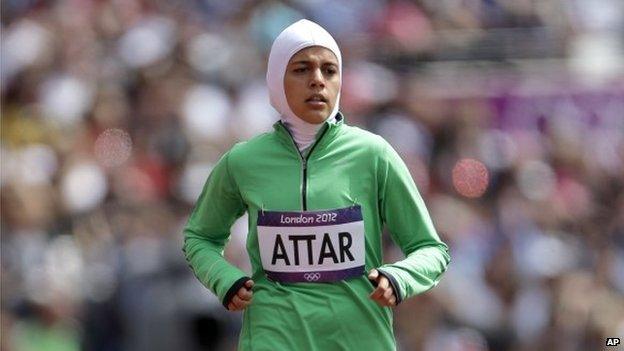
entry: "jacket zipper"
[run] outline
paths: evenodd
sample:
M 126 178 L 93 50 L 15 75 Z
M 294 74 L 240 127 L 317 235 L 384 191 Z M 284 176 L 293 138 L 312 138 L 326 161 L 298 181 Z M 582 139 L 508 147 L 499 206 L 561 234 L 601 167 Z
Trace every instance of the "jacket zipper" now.
M 307 199 L 306 201 L 307 193 L 306 189 L 307 187 L 307 166 L 308 160 L 317 145 L 322 139 L 326 132 L 329 128 L 329 125 L 325 128 L 319 137 L 313 144 L 305 158 L 303 156 L 299 150 L 294 139 L 294 138 L 286 126 L 280 121 L 280 122 L 290 137 L 297 152 L 300 157 L 302 165 L 302 185 L 301 189 L 302 199 L 302 203 L 303 211 L 307 211 Z

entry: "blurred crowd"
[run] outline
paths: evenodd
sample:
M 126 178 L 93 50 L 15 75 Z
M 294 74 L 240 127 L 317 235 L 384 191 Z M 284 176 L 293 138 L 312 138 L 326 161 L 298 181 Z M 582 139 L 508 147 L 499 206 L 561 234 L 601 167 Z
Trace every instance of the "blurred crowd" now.
M 300 0 L 282 1 L 260 0 L 65 0 L 9 0 L 1 2 L 1 266 L 1 351 L 234 350 L 242 315 L 225 311 L 218 300 L 195 279 L 181 254 L 182 228 L 215 161 L 235 143 L 270 129 L 278 117 L 270 106 L 264 80 L 267 55 L 273 39 L 284 27 L 303 17 L 325 26 L 336 38 L 343 52 L 344 66 L 341 108 L 348 122 L 384 136 L 403 156 L 426 202 L 441 237 L 450 245 L 453 262 L 438 288 L 402 303 L 395 311 L 395 329 L 399 350 L 559 350 L 574 351 L 603 349 L 607 337 L 624 337 L 624 2 L 617 0 Z M 245 250 L 246 219 L 236 222 L 225 256 L 245 271 L 251 270 Z M 389 238 L 385 246 L 385 262 L 400 260 L 403 256 Z

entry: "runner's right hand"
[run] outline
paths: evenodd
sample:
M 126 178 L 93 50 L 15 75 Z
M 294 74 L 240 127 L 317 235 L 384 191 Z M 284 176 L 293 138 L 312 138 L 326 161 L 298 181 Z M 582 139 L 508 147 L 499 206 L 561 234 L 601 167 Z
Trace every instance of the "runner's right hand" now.
M 228 310 L 233 311 L 240 311 L 246 308 L 252 301 L 252 294 L 253 296 L 252 288 L 254 284 L 253 280 L 249 280 L 245 282 L 244 286 L 239 289 L 237 293 L 233 296 L 228 305 Z

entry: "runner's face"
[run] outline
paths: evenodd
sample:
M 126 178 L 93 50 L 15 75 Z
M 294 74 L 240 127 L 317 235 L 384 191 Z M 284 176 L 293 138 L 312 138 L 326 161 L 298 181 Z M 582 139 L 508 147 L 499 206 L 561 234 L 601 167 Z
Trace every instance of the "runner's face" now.
M 300 118 L 308 123 L 319 124 L 325 121 L 334 108 L 341 84 L 337 58 L 332 51 L 323 47 L 313 46 L 301 50 L 292 57 L 287 65 L 284 80 L 284 85 L 287 102 L 292 111 Z

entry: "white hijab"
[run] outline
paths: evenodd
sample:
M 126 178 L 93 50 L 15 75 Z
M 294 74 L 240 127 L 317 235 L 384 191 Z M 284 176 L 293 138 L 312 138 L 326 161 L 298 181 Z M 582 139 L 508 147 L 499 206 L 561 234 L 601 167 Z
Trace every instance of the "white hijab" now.
M 302 151 L 313 143 L 317 133 L 324 123 L 312 124 L 305 121 L 295 115 L 290 108 L 286 99 L 284 87 L 284 77 L 287 65 L 292 56 L 304 48 L 315 46 L 325 47 L 333 52 L 337 59 L 340 78 L 342 80 L 342 63 L 340 50 L 334 38 L 321 26 L 311 21 L 304 19 L 292 24 L 281 32 L 275 40 L 270 51 L 266 78 L 269 91 L 271 105 L 280 113 L 282 121 L 290 131 L 299 150 Z M 328 118 L 330 122 L 334 121 L 339 106 L 340 90 L 334 107 Z

